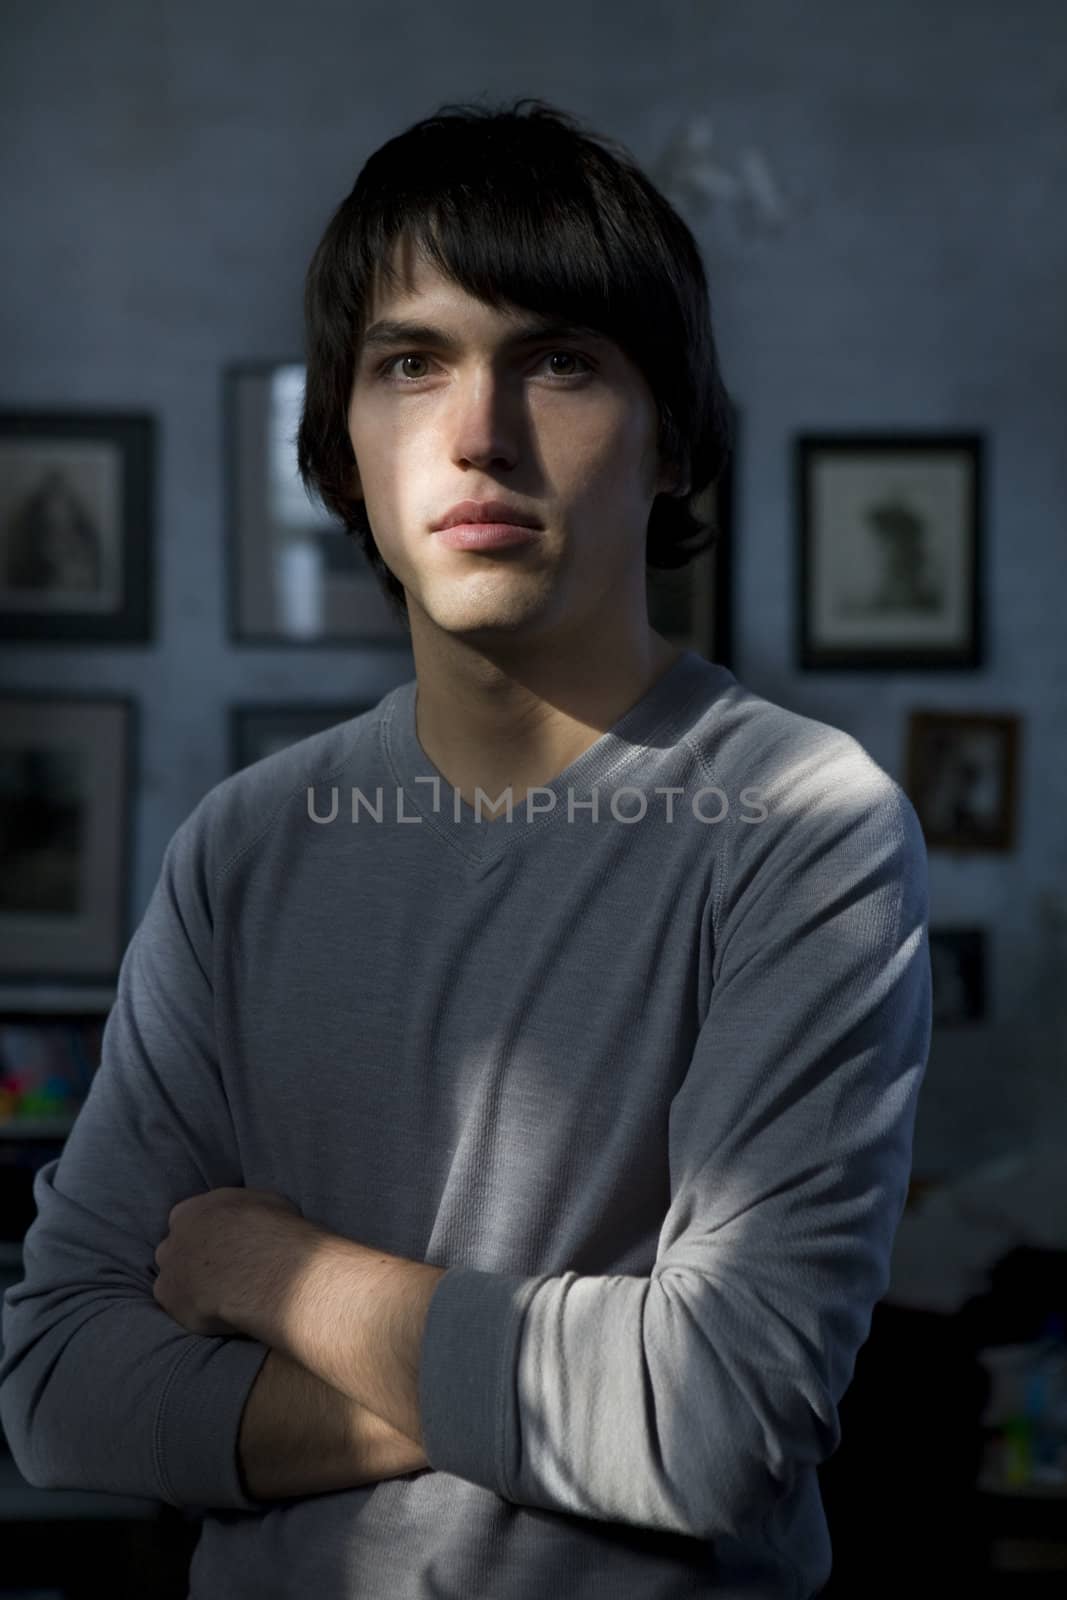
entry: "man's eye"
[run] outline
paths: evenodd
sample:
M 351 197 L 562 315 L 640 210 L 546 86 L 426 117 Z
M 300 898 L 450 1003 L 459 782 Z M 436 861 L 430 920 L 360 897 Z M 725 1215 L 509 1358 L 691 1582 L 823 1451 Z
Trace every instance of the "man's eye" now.
M 391 378 L 402 385 L 416 383 L 423 374 L 409 375 L 398 375 L 393 372 L 400 362 L 425 362 L 429 359 L 426 355 L 416 352 L 407 352 L 388 359 L 378 370 L 378 377 Z M 548 352 L 541 358 L 542 362 L 563 357 L 567 360 L 583 362 L 589 370 L 593 371 L 593 364 L 590 358 L 581 353 L 563 349 Z M 582 372 L 550 374 L 563 384 L 586 375 Z

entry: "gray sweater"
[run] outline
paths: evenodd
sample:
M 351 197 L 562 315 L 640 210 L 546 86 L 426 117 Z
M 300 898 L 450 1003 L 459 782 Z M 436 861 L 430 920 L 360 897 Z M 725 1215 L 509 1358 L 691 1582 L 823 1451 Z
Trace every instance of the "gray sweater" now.
M 687 651 L 587 753 L 496 821 L 468 806 L 425 756 L 415 734 L 415 679 L 390 692 L 370 711 L 261 760 L 213 787 L 174 833 L 148 908 L 125 953 L 98 1071 L 61 1155 L 38 1171 L 21 1281 L 4 1296 L 0 1417 L 17 1465 L 32 1484 L 146 1496 L 204 1515 L 191 1570 L 191 1600 L 322 1596 L 324 1600 L 675 1600 L 699 1596 L 812 1597 L 826 1581 L 832 1559 L 815 1469 L 839 1443 L 838 1406 L 888 1280 L 891 1248 L 906 1198 L 915 1113 L 931 1030 L 926 847 L 908 797 L 850 735 L 761 699 L 726 669 Z M 267 1351 L 255 1339 L 190 1335 L 153 1300 L 154 1254 L 180 1198 L 234 1184 L 278 1192 L 328 1230 L 446 1271 L 430 1302 L 418 1385 L 428 1469 L 346 1491 L 261 1503 L 244 1492 L 236 1451 L 241 1412 Z

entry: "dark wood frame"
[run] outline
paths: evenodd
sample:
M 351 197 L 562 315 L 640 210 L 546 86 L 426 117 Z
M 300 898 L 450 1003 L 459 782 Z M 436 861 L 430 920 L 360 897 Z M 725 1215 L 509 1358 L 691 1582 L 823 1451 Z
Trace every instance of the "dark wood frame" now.
M 1018 713 L 929 710 L 913 710 L 909 716 L 906 737 L 905 788 L 920 820 L 928 848 L 956 851 L 1008 852 L 1015 847 L 1017 826 L 1019 757 L 1022 733 L 1022 719 Z M 1003 745 L 1002 782 L 1003 802 L 997 824 L 993 829 L 947 831 L 936 826 L 924 813 L 925 744 L 931 732 L 993 731 L 1002 737 Z

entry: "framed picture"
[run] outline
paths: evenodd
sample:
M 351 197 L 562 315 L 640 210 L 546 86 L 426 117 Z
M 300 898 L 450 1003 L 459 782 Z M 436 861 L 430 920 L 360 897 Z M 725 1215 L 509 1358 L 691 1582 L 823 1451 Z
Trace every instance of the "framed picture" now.
M 156 428 L 152 416 L 99 413 L 74 414 L 7 412 L 0 414 L 0 640 L 121 643 L 148 641 L 153 629 L 153 573 Z
M 133 798 L 131 782 L 135 708 L 129 697 L 53 696 L 45 693 L 15 692 L 0 695 L 0 980 L 47 980 L 80 983 L 114 981 L 131 932 L 129 860 Z
M 296 438 L 303 404 L 306 366 L 296 361 L 232 365 L 223 370 L 224 398 L 229 614 L 230 639 L 239 644 L 333 646 L 360 643 L 411 649 L 410 634 L 392 612 L 358 544 L 324 505 L 307 494 L 297 472 Z
M 862 434 L 800 435 L 795 441 L 795 460 L 799 583 L 796 639 L 797 663 L 802 669 L 976 668 L 982 663 L 982 435 L 971 434 L 870 435 Z
M 261 705 L 245 704 L 232 706 L 229 713 L 230 771 L 235 772 L 303 739 L 354 717 L 371 708 L 376 702 L 369 701 L 361 703 Z
M 714 662 L 733 668 L 732 556 L 735 507 L 735 470 L 739 421 L 736 410 L 733 414 L 734 449 L 719 483 L 693 499 L 693 512 L 700 520 L 712 523 L 718 530 L 714 546 L 684 567 L 674 570 L 646 570 L 646 591 L 650 626 L 674 645 L 693 650 Z
M 984 928 L 931 928 L 929 934 L 932 982 L 933 1022 L 935 1026 L 952 1026 L 984 1019 L 986 1015 L 986 937 Z
M 1020 718 L 1016 713 L 912 711 L 908 722 L 905 788 L 917 812 L 928 847 L 965 851 L 1008 851 L 1015 843 L 1016 795 Z

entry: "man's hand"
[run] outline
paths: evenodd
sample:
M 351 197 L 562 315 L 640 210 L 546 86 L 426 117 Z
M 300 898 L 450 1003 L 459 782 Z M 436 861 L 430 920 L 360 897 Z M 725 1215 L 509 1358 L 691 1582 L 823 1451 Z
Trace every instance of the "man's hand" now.
M 246 1308 L 261 1304 L 265 1290 L 284 1296 L 287 1285 L 313 1252 L 320 1230 L 283 1196 L 265 1191 L 225 1186 L 179 1201 L 169 1212 L 169 1232 L 154 1252 L 159 1272 L 152 1289 L 155 1300 L 182 1326 L 192 1333 L 228 1336 L 251 1333 Z
M 170 1232 L 154 1253 L 160 1271 L 153 1287 L 154 1298 L 178 1323 L 192 1333 L 223 1336 L 246 1335 L 284 1353 L 333 1388 L 372 1412 L 422 1448 L 418 1377 L 421 1349 L 430 1301 L 446 1269 L 398 1257 L 335 1234 L 304 1218 L 285 1198 L 269 1192 L 230 1187 L 191 1196 L 175 1205 L 169 1213 Z

